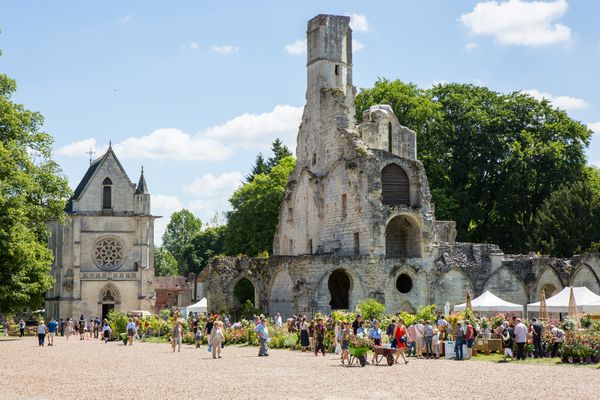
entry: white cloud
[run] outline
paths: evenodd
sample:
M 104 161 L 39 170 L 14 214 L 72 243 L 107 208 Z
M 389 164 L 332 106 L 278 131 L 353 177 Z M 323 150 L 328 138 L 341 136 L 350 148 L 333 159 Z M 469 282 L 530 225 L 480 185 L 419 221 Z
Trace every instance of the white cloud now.
M 189 48 L 192 49 L 199 49 L 200 46 L 199 45 L 197 42 L 193 42 L 189 44 Z
M 569 44 L 571 40 L 571 29 L 566 26 L 555 21 L 564 15 L 568 7 L 567 0 L 558 0 L 550 2 L 542 1 L 536 1 L 528 2 L 520 0 L 511 0 L 503 2 L 491 1 L 477 3 L 472 12 L 460 16 L 461 23 L 468 28 L 472 34 L 493 36 L 497 42 L 510 45 L 539 46 L 558 44 Z
M 477 44 L 473 42 L 470 42 L 465 45 L 465 49 L 469 51 L 472 50 L 476 49 L 477 48 Z
M 228 196 L 241 185 L 244 176 L 238 172 L 230 172 L 228 173 L 224 173 L 218 176 L 215 176 L 211 173 L 205 175 L 199 178 L 197 178 L 191 183 L 183 187 L 183 192 L 198 198 L 210 198 Z
M 284 49 L 288 54 L 293 55 L 302 55 L 306 54 L 307 50 L 307 40 L 305 39 L 299 39 L 289 44 L 284 45 Z
M 231 149 L 217 140 L 207 138 L 203 135 L 190 135 L 174 128 L 162 128 L 156 130 L 145 136 L 139 137 L 131 137 L 113 146 L 120 157 L 129 158 L 165 159 L 186 160 L 203 160 L 216 161 L 228 158 L 232 153 Z
M 360 51 L 361 50 L 365 47 L 363 43 L 355 39 L 352 39 L 352 48 L 354 52 Z
M 100 151 L 105 149 L 108 146 L 103 146 L 100 148 L 97 147 L 96 139 L 92 138 L 82 140 L 71 143 L 56 150 L 56 154 L 71 157 L 82 157 L 91 150 L 97 156 Z
M 124 23 L 126 23 L 133 19 L 134 15 L 131 13 L 130 13 L 125 16 L 119 19 L 119 22 Z
M 201 135 L 205 138 L 228 143 L 246 148 L 252 147 L 257 148 L 268 147 L 275 138 L 279 138 L 289 145 L 296 143 L 295 139 L 301 119 L 303 108 L 286 105 L 276 105 L 272 111 L 259 114 L 255 114 L 245 113 L 232 119 L 221 125 L 214 126 L 203 131 Z
M 593 134 L 600 134 L 600 121 L 596 121 L 598 122 L 593 122 L 587 123 L 587 127 L 595 133 Z
M 218 161 L 223 160 L 233 155 L 235 147 L 261 149 L 267 149 L 275 138 L 279 138 L 293 150 L 296 142 L 296 135 L 301 119 L 303 108 L 286 105 L 276 105 L 271 111 L 260 114 L 244 113 L 222 124 L 207 128 L 194 135 L 187 134 L 176 128 L 164 128 L 158 129 L 145 136 L 130 137 L 112 146 L 121 158 L 142 158 L 156 160 L 181 160 L 186 161 L 195 160 Z M 56 154 L 73 157 L 83 157 L 91 148 L 99 155 L 105 151 L 106 147 L 97 148 L 96 138 L 90 138 L 72 143 L 57 149 Z
M 531 89 L 527 90 L 523 90 L 522 92 L 528 94 L 534 98 L 538 100 L 546 99 L 551 102 L 554 106 L 564 110 L 572 110 L 584 108 L 590 106 L 587 102 L 582 99 L 574 97 L 568 96 L 558 96 L 551 94 L 547 92 L 542 92 L 536 89 Z
M 362 14 L 358 14 L 354 13 L 350 15 L 350 25 L 351 29 L 355 32 L 368 32 L 369 30 L 368 22 L 366 16 Z
M 223 45 L 221 46 L 213 46 L 211 47 L 211 51 L 221 54 L 233 54 L 238 52 L 239 51 L 239 47 L 238 46 L 228 45 Z

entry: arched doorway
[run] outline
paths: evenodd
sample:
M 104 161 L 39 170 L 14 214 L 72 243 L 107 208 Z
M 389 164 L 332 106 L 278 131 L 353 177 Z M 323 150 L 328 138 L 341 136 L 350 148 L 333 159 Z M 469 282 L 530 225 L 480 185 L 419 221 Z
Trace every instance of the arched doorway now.
M 351 285 L 350 277 L 348 275 L 343 269 L 337 269 L 332 272 L 328 280 L 328 288 L 330 293 L 331 299 L 329 304 L 332 310 L 339 309 L 350 309 L 350 304 L 349 297 Z
M 381 170 L 382 192 L 382 203 L 391 206 L 398 206 L 403 205 L 410 206 L 410 192 L 409 179 L 407 173 L 399 166 L 395 164 L 389 164 Z
M 386 257 L 391 258 L 421 258 L 421 247 L 420 232 L 417 223 L 411 219 L 405 216 L 396 216 L 388 224 L 386 228 Z
M 102 288 L 99 294 L 98 299 L 98 303 L 101 304 L 101 311 L 102 319 L 106 318 L 111 310 L 115 309 L 115 305 L 120 303 L 120 294 L 117 288 L 111 283 L 109 283 Z
M 253 283 L 248 279 L 244 277 L 239 280 L 234 287 L 234 292 L 233 290 L 234 297 L 239 303 L 239 305 L 243 305 L 249 301 L 254 306 L 256 306 L 256 291 Z
M 272 315 L 279 312 L 283 318 L 286 318 L 292 316 L 293 302 L 294 297 L 293 296 L 292 289 L 294 285 L 290 275 L 287 271 L 280 271 L 276 276 L 271 287 L 269 302 L 269 313 Z

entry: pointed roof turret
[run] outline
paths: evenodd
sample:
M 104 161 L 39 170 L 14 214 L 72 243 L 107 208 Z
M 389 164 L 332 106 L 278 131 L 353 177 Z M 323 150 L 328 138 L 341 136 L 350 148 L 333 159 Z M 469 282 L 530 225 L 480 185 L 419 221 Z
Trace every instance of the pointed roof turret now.
M 149 193 L 146 182 L 144 177 L 144 173 L 143 166 L 141 168 L 141 173 L 139 181 L 136 190 L 135 194 L 149 194 Z

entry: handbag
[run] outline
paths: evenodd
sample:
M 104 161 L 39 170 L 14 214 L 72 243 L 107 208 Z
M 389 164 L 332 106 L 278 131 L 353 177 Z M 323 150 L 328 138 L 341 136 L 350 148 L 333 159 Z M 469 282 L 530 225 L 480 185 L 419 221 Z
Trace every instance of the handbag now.
M 400 342 L 403 343 L 407 343 L 407 339 L 408 340 L 406 335 L 402 335 L 404 336 L 400 337 Z

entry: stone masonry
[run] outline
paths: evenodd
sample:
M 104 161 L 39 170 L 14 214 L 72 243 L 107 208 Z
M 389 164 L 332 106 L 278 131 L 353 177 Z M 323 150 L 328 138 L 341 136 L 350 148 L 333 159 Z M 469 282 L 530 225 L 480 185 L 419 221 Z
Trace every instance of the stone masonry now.
M 356 90 L 352 83 L 352 35 L 347 16 L 318 15 L 307 23 L 307 81 L 306 103 L 297 138 L 297 164 L 290 176 L 282 204 L 271 259 L 224 258 L 215 260 L 209 265 L 206 293 L 210 309 L 235 308 L 241 304 L 234 294 L 235 285 L 244 277 L 255 286 L 255 305 L 272 314 L 279 312 L 286 316 L 296 313 L 330 312 L 334 308 L 354 308 L 362 298 L 373 297 L 385 302 L 389 311 L 414 310 L 420 305 L 464 302 L 466 289 L 476 295 L 488 289 L 506 300 L 521 304 L 537 300 L 541 289 L 549 295 L 571 284 L 583 285 L 600 294 L 600 260 L 598 255 L 585 255 L 566 260 L 525 256 L 506 256 L 496 245 L 457 243 L 455 223 L 451 221 L 437 221 L 423 164 L 417 158 L 416 133 L 401 125 L 389 105 L 376 105 L 365 111 L 361 125 L 356 125 L 354 99 Z

